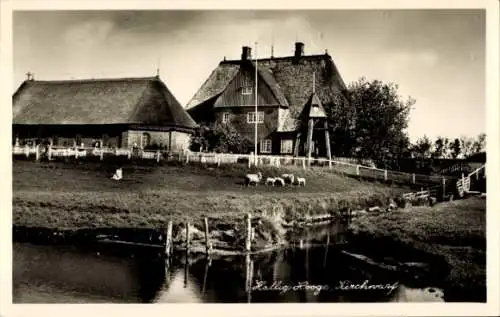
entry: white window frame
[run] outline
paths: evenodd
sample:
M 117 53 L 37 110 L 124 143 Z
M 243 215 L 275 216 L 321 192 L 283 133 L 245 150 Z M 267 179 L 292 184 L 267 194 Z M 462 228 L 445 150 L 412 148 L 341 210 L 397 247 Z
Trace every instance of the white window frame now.
M 247 115 L 247 123 L 252 124 L 256 123 L 255 122 L 255 113 L 254 111 L 252 112 L 248 112 Z M 264 112 L 262 111 L 258 111 L 257 114 L 258 119 L 257 123 L 264 123 Z
M 270 139 L 263 139 L 265 140 L 261 140 L 260 149 L 261 151 L 259 152 L 264 153 L 272 153 L 272 140 Z
M 282 154 L 289 154 L 293 153 L 293 140 L 289 139 L 281 139 L 280 150 Z M 290 145 L 287 147 L 283 145 L 288 144 Z
M 244 95 L 252 95 L 253 91 L 253 88 L 250 86 L 245 86 L 241 88 L 241 94 Z
M 229 123 L 230 119 L 230 115 L 229 112 L 223 112 L 222 115 L 222 123 Z

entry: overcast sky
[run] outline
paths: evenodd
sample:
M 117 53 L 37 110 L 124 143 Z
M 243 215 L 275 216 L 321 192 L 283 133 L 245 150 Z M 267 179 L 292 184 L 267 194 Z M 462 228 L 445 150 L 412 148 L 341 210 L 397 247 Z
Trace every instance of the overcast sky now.
M 13 42 L 14 56 L 14 90 L 23 82 L 28 71 L 35 72 L 35 78 L 41 80 L 83 78 L 135 77 L 154 76 L 159 66 L 161 77 L 182 105 L 186 104 L 223 58 L 240 59 L 241 46 L 259 42 L 258 57 L 268 57 L 274 41 L 274 56 L 293 55 L 294 41 L 304 41 L 306 54 L 324 53 L 326 48 L 333 58 L 346 84 L 363 77 L 397 83 L 401 95 L 414 97 L 417 101 L 411 113 L 409 131 L 412 140 L 425 134 L 433 138 L 437 135 L 453 137 L 464 135 L 474 136 L 485 131 L 485 12 L 478 10 L 400 10 L 381 11 L 375 10 L 355 11 L 323 10 L 319 11 L 152 11 L 120 12 L 116 11 L 18 12 L 14 14 Z

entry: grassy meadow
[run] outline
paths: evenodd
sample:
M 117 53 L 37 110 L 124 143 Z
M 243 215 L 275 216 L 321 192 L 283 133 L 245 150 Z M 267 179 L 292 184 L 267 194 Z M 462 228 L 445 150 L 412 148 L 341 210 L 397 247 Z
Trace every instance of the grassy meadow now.
M 263 184 L 256 187 L 244 187 L 243 178 L 249 170 L 245 165 L 230 165 L 212 168 L 193 165 L 171 165 L 155 166 L 123 165 L 123 180 L 113 182 L 110 178 L 117 167 L 106 163 L 74 162 L 70 163 L 13 161 L 13 224 L 20 226 L 36 226 L 61 229 L 107 227 L 144 227 L 155 228 L 164 227 L 167 221 L 201 223 L 204 217 L 233 220 L 249 212 L 270 211 L 279 206 L 289 220 L 298 215 L 334 212 L 344 207 L 360 208 L 376 205 L 385 205 L 390 198 L 410 190 L 406 188 L 361 181 L 329 172 L 327 169 L 311 169 L 258 167 L 265 177 L 290 172 L 307 179 L 306 187 L 270 187 Z
M 410 253 L 416 251 L 444 258 L 448 266 L 449 271 L 444 281 L 445 289 L 445 294 L 453 294 L 452 301 L 460 301 L 470 299 L 481 301 L 486 300 L 486 199 L 479 197 L 471 197 L 467 199 L 443 203 L 430 207 L 414 207 L 376 216 L 367 215 L 354 220 L 351 226 L 354 236 L 364 243 L 371 241 L 370 245 L 371 249 L 406 247 Z

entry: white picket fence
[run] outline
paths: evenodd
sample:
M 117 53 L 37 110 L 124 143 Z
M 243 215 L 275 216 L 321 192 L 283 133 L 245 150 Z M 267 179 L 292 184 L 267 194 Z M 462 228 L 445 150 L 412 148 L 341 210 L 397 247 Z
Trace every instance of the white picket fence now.
M 163 160 L 190 163 L 198 163 L 206 165 L 237 164 L 247 164 L 249 167 L 254 166 L 293 167 L 293 166 L 304 169 L 324 169 L 326 168 L 338 173 L 381 181 L 390 181 L 399 183 L 416 184 L 441 184 L 446 182 L 447 177 L 405 173 L 382 169 L 355 163 L 356 159 L 350 158 L 344 158 L 328 160 L 327 158 L 315 158 L 284 156 L 241 154 L 193 152 L 188 151 L 181 153 L 170 153 L 148 150 L 137 150 L 118 148 L 81 148 L 52 146 L 48 150 L 48 158 L 52 159 L 60 157 L 65 157 L 78 159 L 84 157 L 98 157 L 102 160 L 107 156 L 125 156 L 129 159 L 134 158 L 140 158 L 146 160 L 155 160 L 159 162 Z M 37 161 L 44 150 L 38 146 L 34 147 L 29 147 L 13 147 L 13 155 L 24 155 L 28 157 L 35 154 Z M 365 160 L 364 163 L 371 164 L 369 160 Z
M 474 177 L 478 180 L 482 172 L 486 177 L 486 164 L 483 165 L 470 173 L 466 176 L 462 173 L 462 177 L 458 180 L 456 184 L 458 191 L 458 192 L 461 197 L 465 195 L 466 193 L 470 192 L 471 182 L 471 178 Z

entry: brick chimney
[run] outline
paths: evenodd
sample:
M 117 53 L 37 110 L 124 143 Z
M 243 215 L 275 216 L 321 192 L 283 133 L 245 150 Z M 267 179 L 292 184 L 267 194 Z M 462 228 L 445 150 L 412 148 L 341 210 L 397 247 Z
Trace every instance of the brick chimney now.
M 298 58 L 304 55 L 304 43 L 300 42 L 296 42 L 295 45 L 295 52 L 294 56 L 297 58 Z
M 241 60 L 251 60 L 251 47 L 245 46 L 244 47 L 243 45 L 242 50 Z

